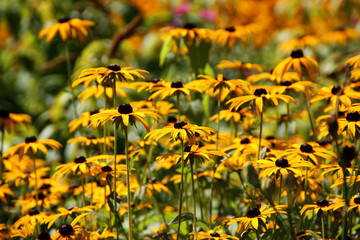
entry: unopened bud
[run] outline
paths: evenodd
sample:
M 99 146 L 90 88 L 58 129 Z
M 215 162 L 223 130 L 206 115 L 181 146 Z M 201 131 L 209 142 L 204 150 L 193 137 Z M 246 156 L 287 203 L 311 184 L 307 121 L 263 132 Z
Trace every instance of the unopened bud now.
M 272 178 L 267 177 L 263 179 L 261 183 L 261 188 L 264 193 L 269 197 L 271 198 L 274 193 L 275 193 L 276 185 L 275 180 Z
M 294 175 L 291 173 L 287 173 L 289 174 L 285 175 L 284 179 L 286 187 L 287 187 L 287 191 L 289 192 L 294 190 L 295 188 L 296 183 L 296 179 Z
M 259 185 L 258 173 L 257 172 L 251 163 L 245 163 L 243 166 L 242 172 L 245 179 L 248 182 L 253 186 L 256 187 L 260 186 Z

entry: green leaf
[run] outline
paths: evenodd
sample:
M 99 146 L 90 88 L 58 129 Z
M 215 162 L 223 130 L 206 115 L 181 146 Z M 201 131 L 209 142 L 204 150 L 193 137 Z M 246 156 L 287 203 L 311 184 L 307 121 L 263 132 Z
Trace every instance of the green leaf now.
M 116 194 L 116 208 L 115 210 L 114 201 L 114 192 L 112 192 L 108 195 L 107 199 L 108 203 L 109 206 L 111 211 L 115 213 L 117 213 L 120 209 L 121 202 L 121 198 Z
M 267 151 L 267 149 L 269 148 L 266 147 L 262 148 L 262 149 L 260 153 L 260 159 L 265 159 Z
M 203 126 L 206 126 L 205 121 L 209 121 L 208 120 L 210 116 L 210 106 L 209 101 L 210 103 L 210 98 L 208 94 L 204 94 L 203 97 L 202 102 L 203 112 L 204 110 Z
M 138 153 L 134 153 L 136 154 L 133 154 L 130 160 L 130 172 L 133 167 L 135 162 L 136 156 L 137 158 Z
M 204 74 L 205 72 L 206 65 L 208 64 L 209 58 L 209 52 L 211 47 L 210 43 L 206 41 L 202 41 L 198 43 L 194 43 L 190 45 L 189 41 L 185 41 L 186 45 L 187 46 L 189 50 L 188 54 L 190 58 L 190 62 L 196 76 L 200 74 Z M 207 71 L 210 71 L 209 66 L 208 68 L 207 66 Z
M 164 63 L 167 55 L 170 51 L 172 46 L 172 38 L 168 38 L 163 44 L 162 48 L 161 48 L 159 60 L 159 65 L 160 67 L 163 66 Z
M 198 220 L 197 225 L 203 229 L 205 231 L 209 231 L 209 230 L 208 226 L 204 223 L 200 221 L 199 222 Z
M 194 216 L 192 212 L 185 212 L 181 213 L 181 215 L 180 222 L 187 221 L 192 221 Z M 175 216 L 170 222 L 169 225 L 174 224 L 178 224 L 179 220 L 179 215 Z
M 320 239 L 322 239 L 322 237 L 318 234 L 310 230 L 310 233 L 313 238 L 317 240 Z
M 108 223 L 109 222 L 109 218 L 105 215 L 101 213 L 93 211 L 93 212 L 90 213 L 94 215 L 99 219 L 100 219 L 104 222 Z
M 214 72 L 212 68 L 209 63 L 206 63 L 204 70 L 204 74 L 205 74 L 209 76 L 214 78 L 215 76 Z

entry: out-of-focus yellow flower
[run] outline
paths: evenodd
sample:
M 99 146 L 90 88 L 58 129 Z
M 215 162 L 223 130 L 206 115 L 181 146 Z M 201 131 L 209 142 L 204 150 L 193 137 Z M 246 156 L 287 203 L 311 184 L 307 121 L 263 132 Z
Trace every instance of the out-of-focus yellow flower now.
M 260 64 L 244 63 L 240 61 L 235 61 L 221 60 L 216 66 L 216 68 L 221 69 L 229 68 L 234 69 L 252 70 L 255 70 L 259 72 L 263 71 L 263 68 Z
M 214 34 L 213 30 L 209 29 L 202 28 L 198 28 L 195 24 L 191 23 L 187 23 L 182 27 L 175 27 L 169 26 L 161 29 L 161 37 L 163 40 L 167 40 L 169 38 L 173 38 L 178 39 L 183 38 L 189 41 L 190 46 L 191 45 L 196 41 L 200 41 L 204 40 L 206 41 L 210 41 L 214 38 Z
M 31 123 L 31 116 L 30 116 L 26 114 L 21 114 L 11 113 L 5 110 L 1 109 L 0 110 L 0 130 L 4 128 L 5 128 L 8 133 L 10 133 L 12 129 L 16 132 L 17 132 L 17 128 L 16 124 L 21 124 L 26 127 L 28 123 Z
M 60 36 L 63 41 L 65 41 L 69 38 L 74 38 L 74 39 L 78 38 L 81 41 L 85 41 L 85 37 L 89 36 L 88 35 L 88 32 L 91 27 L 95 25 L 95 23 L 89 20 L 74 19 L 70 19 L 67 17 L 62 17 L 58 19 L 58 23 L 52 25 L 40 31 L 39 36 L 39 38 L 46 36 L 46 41 L 49 42 L 54 38 L 58 32 Z

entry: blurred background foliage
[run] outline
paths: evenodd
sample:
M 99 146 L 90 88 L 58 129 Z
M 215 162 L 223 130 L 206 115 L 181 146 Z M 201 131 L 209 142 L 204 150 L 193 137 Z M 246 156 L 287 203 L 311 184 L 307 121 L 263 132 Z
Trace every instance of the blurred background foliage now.
M 358 52 L 360 2 L 356 0 L 223 0 L 201 0 L 197 1 L 165 0 L 94 0 L 88 1 L 68 0 L 64 1 L 48 0 L 14 0 L 0 2 L 0 107 L 14 113 L 27 113 L 33 117 L 33 126 L 28 129 L 22 129 L 22 134 L 6 136 L 8 146 L 18 141 L 16 138 L 35 134 L 41 138 L 53 138 L 65 143 L 69 136 L 67 125 L 75 117 L 71 108 L 71 95 L 69 89 L 64 48 L 65 44 L 58 35 L 50 43 L 38 38 L 39 31 L 55 23 L 62 16 L 91 20 L 96 24 L 85 43 L 70 38 L 67 43 L 69 45 L 73 80 L 78 76 L 81 70 L 91 67 L 106 66 L 113 63 L 147 70 L 151 73 L 146 78 L 162 78 L 168 81 L 197 79 L 191 73 L 188 55 L 170 52 L 166 56 L 165 63 L 159 67 L 159 56 L 163 43 L 160 36 L 161 28 L 170 25 L 180 27 L 190 22 L 200 27 L 216 30 L 230 26 L 241 26 L 245 31 L 249 31 L 245 43 L 238 42 L 233 49 L 212 42 L 208 62 L 215 74 L 223 72 L 231 77 L 238 77 L 236 72 L 228 69 L 219 70 L 214 67 L 222 60 L 238 60 L 262 65 L 266 71 L 270 71 L 280 61 L 289 55 L 293 47 L 288 41 L 314 35 L 314 42 L 304 47 L 305 54 L 316 58 L 320 64 L 322 75 L 316 82 L 337 82 L 345 77 L 344 61 Z M 196 111 L 201 103 L 193 101 L 188 108 L 187 115 L 200 116 Z M 78 107 L 79 113 L 90 110 L 94 106 L 94 101 L 88 101 Z M 129 101 L 144 99 L 148 96 L 129 91 Z M 244 78 L 252 72 L 245 72 L 242 77 Z

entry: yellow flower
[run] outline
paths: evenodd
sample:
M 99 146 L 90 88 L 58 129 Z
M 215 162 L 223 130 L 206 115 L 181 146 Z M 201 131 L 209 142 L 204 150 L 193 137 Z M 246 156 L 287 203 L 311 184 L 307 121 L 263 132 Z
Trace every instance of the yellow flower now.
M 360 67 L 360 54 L 358 55 L 356 55 L 352 57 L 345 62 L 345 65 L 348 65 L 353 68 L 356 69 Z
M 26 239 L 34 234 L 34 227 L 29 224 L 27 225 L 21 226 L 20 229 L 15 229 L 11 231 L 11 238 L 20 237 L 24 239 Z
M 148 132 L 150 129 L 147 123 L 144 119 L 147 115 L 157 120 L 162 117 L 152 109 L 133 109 L 130 104 L 121 104 L 117 110 L 115 109 L 106 110 L 100 113 L 95 114 L 90 117 L 91 125 L 99 126 L 104 124 L 110 120 L 114 122 L 118 127 L 121 124 L 122 127 L 128 127 L 128 125 L 135 125 L 136 119 L 141 122 Z
M 279 93 L 277 94 L 282 94 L 286 91 L 292 90 L 296 92 L 302 92 L 307 95 L 310 95 L 311 93 L 310 87 L 311 88 L 316 88 L 317 86 L 317 84 L 310 81 L 301 81 L 293 82 L 290 80 L 282 80 L 279 85 L 279 86 L 274 87 L 274 92 Z
M 0 183 L 0 200 L 4 202 L 5 203 L 7 203 L 7 200 L 5 195 L 9 195 L 14 197 L 14 193 L 13 192 L 9 186 L 8 184 L 2 184 L 1 180 Z
M 112 98 L 113 94 L 113 87 L 109 85 L 105 86 L 99 85 L 95 86 L 88 87 L 82 92 L 78 95 L 78 99 L 79 98 L 81 103 L 85 102 L 84 101 L 92 96 L 93 96 L 96 98 L 98 98 L 104 95 L 105 94 L 107 98 Z M 116 93 L 118 93 L 122 98 L 126 98 L 127 96 L 126 92 L 123 89 L 124 86 L 128 86 L 123 84 L 125 83 L 120 83 L 116 84 Z
M 326 34 L 323 34 L 321 40 L 322 42 L 327 43 L 335 43 L 339 45 L 344 45 L 349 41 L 357 39 L 359 36 L 359 34 L 357 30 L 350 28 L 339 27 L 339 28 L 332 30 L 326 32 Z
M 55 177 L 57 174 L 57 178 L 59 178 L 71 172 L 75 175 L 78 172 L 76 171 L 80 171 L 80 174 L 84 174 L 89 172 L 90 164 L 95 161 L 97 160 L 88 158 L 87 160 L 84 156 L 79 156 L 75 158 L 73 162 L 62 164 L 56 167 L 55 170 L 56 172 L 54 173 Z
M 136 82 L 132 83 L 132 87 L 133 85 L 137 90 L 139 92 L 143 91 L 152 92 L 154 88 L 160 88 L 164 86 L 165 82 L 163 79 L 162 79 L 155 78 L 150 81 L 144 82 Z
M 259 72 L 263 71 L 263 67 L 260 64 L 244 63 L 240 61 L 233 61 L 223 60 L 215 66 L 219 69 L 231 68 L 247 70 L 255 70 Z
M 270 100 L 272 102 L 277 106 L 278 104 L 278 99 L 279 99 L 287 103 L 291 101 L 295 103 L 296 103 L 295 99 L 289 96 L 270 92 L 264 88 L 258 88 L 252 93 L 254 94 L 249 95 L 241 96 L 230 99 L 226 104 L 232 103 L 231 104 L 229 108 L 233 108 L 237 109 L 238 108 L 242 105 L 247 102 L 254 101 L 256 106 L 257 114 L 260 115 L 263 111 L 264 99 Z
M 91 232 L 90 237 L 90 239 L 94 240 L 107 239 L 112 238 L 116 238 L 117 234 L 106 228 L 102 231 L 102 233 L 97 232 L 99 231 L 95 231 Z
M 94 146 L 106 143 L 106 144 L 112 148 L 113 148 L 111 141 L 114 141 L 115 137 L 111 136 L 107 136 L 106 138 L 96 138 L 96 137 L 92 135 L 88 135 L 87 137 L 79 136 L 81 137 L 71 138 L 68 141 L 69 144 L 80 143 L 85 143 L 85 146 Z
M 272 157 L 272 158 L 257 161 L 258 165 L 258 167 L 262 169 L 261 170 L 259 176 L 261 178 L 265 177 L 269 177 L 274 174 L 277 176 L 280 174 L 284 177 L 289 173 L 294 175 L 295 177 L 303 175 L 301 169 L 304 167 L 312 167 L 312 164 L 303 160 L 295 159 L 278 158 L 278 159 Z
M 214 32 L 215 42 L 223 46 L 227 45 L 230 50 L 234 47 L 237 41 L 241 41 L 244 45 L 246 41 L 246 36 L 242 29 L 237 27 L 238 26 L 229 26 L 224 29 L 219 29 Z
M 220 120 L 225 119 L 225 121 L 229 121 L 231 118 L 235 123 L 239 123 L 242 119 L 245 116 L 254 118 L 254 116 L 253 112 L 251 112 L 249 107 L 241 108 L 241 107 L 237 109 L 235 108 L 223 110 L 220 111 L 219 114 L 216 114 L 211 117 L 210 117 L 209 121 L 217 121 L 219 116 L 219 118 Z
M 52 240 L 72 240 L 70 239 L 84 240 L 88 239 L 87 232 L 80 226 L 76 224 L 79 221 L 80 217 L 79 219 L 80 215 L 73 220 L 71 224 L 62 224 L 59 228 L 55 234 L 52 238 Z
M 103 109 L 97 110 L 98 109 L 87 112 L 82 113 L 80 117 L 71 121 L 68 126 L 69 127 L 69 131 L 70 133 L 74 132 L 79 126 L 85 127 L 83 128 L 87 127 L 90 122 L 90 116 L 92 115 L 100 112 L 104 110 Z M 93 130 L 94 129 L 97 127 L 93 126 Z
M 334 206 L 332 206 L 332 202 L 331 204 L 328 200 L 320 200 L 313 204 L 308 204 L 304 205 L 302 209 L 300 211 L 300 215 L 303 215 L 305 212 L 305 216 L 306 216 L 311 212 L 313 211 L 315 215 L 320 211 L 324 214 L 325 214 L 329 211 L 332 211 Z
M 287 58 L 280 62 L 275 68 L 273 72 L 274 75 L 279 77 L 282 78 L 287 71 L 292 67 L 295 72 L 297 73 L 301 79 L 303 75 L 302 71 L 302 67 L 304 67 L 309 75 L 310 79 L 313 80 L 315 76 L 316 73 L 319 73 L 319 68 L 318 64 L 313 58 L 305 56 L 304 55 L 302 50 L 297 49 L 292 51 L 290 57 Z
M 203 135 L 208 135 L 215 132 L 214 130 L 208 127 L 204 127 L 190 124 L 186 122 L 182 121 L 177 121 L 177 122 L 172 125 L 174 126 L 165 126 L 164 128 L 160 129 L 156 129 L 148 133 L 145 137 L 145 139 L 147 138 L 152 139 L 156 141 L 159 141 L 159 139 L 169 134 L 171 135 L 171 140 L 175 141 L 180 138 L 183 142 L 189 142 L 187 141 L 193 142 L 196 137 L 196 134 Z
M 89 20 L 74 19 L 70 19 L 66 17 L 62 17 L 58 19 L 58 23 L 57 23 L 46 28 L 42 30 L 39 34 L 39 38 L 46 36 L 46 41 L 49 42 L 54 38 L 58 32 L 63 41 L 65 41 L 69 38 L 77 38 L 81 40 L 81 41 L 85 41 L 85 37 L 87 37 L 88 33 L 88 31 L 91 27 L 95 25 L 95 23 Z
M 28 213 L 28 214 L 22 217 L 15 222 L 14 225 L 15 228 L 19 228 L 22 224 L 23 226 L 28 225 L 29 225 L 34 229 L 37 223 L 38 224 L 43 224 L 48 216 L 50 214 L 46 212 L 40 212 L 39 214 L 39 211 L 35 209 L 31 209 Z
M 159 97 L 161 97 L 161 101 L 162 100 L 167 97 L 173 96 L 175 94 L 184 94 L 189 100 L 191 95 L 190 90 L 201 92 L 197 87 L 192 87 L 191 82 L 189 83 L 184 85 L 181 81 L 175 81 L 173 82 L 167 82 L 159 86 L 153 87 L 153 89 L 154 93 L 149 97 L 149 100 L 155 100 Z
M 273 74 L 273 71 L 269 72 L 265 72 L 257 74 L 250 75 L 248 78 L 247 76 L 247 80 L 253 83 L 255 83 L 261 80 L 265 80 L 276 81 L 279 85 L 282 80 L 290 81 L 298 81 L 300 80 L 299 77 L 296 72 L 285 72 L 283 76 L 281 77 L 277 76 Z
M 59 213 L 53 215 L 48 217 L 44 222 L 48 224 L 48 228 L 49 228 L 54 224 L 57 219 L 61 218 L 65 221 L 68 217 L 77 218 L 78 220 L 84 217 L 90 213 L 80 213 L 83 212 L 92 212 L 95 207 L 96 206 L 86 206 L 84 207 L 72 207 L 67 209 L 62 207 L 58 208 Z
M 351 197 L 349 204 L 349 211 L 353 209 L 357 208 L 360 214 L 360 196 L 358 195 L 353 195 L 355 196 Z
M 307 34 L 292 38 L 291 39 L 280 44 L 279 47 L 281 51 L 290 51 L 294 49 L 304 49 L 304 47 L 313 47 L 319 44 L 320 44 L 320 42 L 319 37 L 314 34 Z
M 349 133 L 351 138 L 354 139 L 355 139 L 357 135 L 360 128 L 360 115 L 358 111 L 353 111 L 355 112 L 347 112 L 345 116 L 345 118 L 339 118 L 338 121 L 339 127 L 341 131 L 343 131 L 347 130 Z
M 223 229 L 217 229 L 216 231 L 212 230 L 210 230 L 206 232 L 201 231 L 196 233 L 195 239 L 213 239 L 217 240 L 226 239 L 240 239 L 227 234 L 222 234 Z M 190 234 L 195 235 L 195 233 L 191 232 Z
M 108 175 L 112 176 L 122 174 L 126 174 L 126 165 L 124 164 L 117 164 L 116 166 L 117 168 L 115 173 L 114 169 L 108 164 L 104 163 L 94 162 L 94 166 L 91 170 L 91 172 L 86 173 L 83 177 L 91 175 L 94 176 L 99 176 L 100 184 L 104 184 L 104 182 L 108 179 Z
M 0 130 L 3 131 L 2 129 L 5 128 L 8 133 L 10 133 L 12 129 L 16 132 L 17 132 L 17 128 L 16 124 L 22 124 L 22 125 L 27 127 L 27 123 L 31 123 L 31 116 L 30 116 L 26 114 L 21 114 L 11 113 L 5 110 L 1 109 L 0 110 Z
M 78 78 L 73 82 L 72 87 L 78 86 L 78 85 L 83 83 L 86 88 L 91 82 L 95 81 L 99 84 L 109 84 L 116 80 L 122 82 L 126 82 L 126 80 L 130 80 L 135 81 L 133 75 L 138 77 L 144 79 L 144 76 L 139 73 L 148 73 L 147 71 L 138 69 L 134 69 L 130 67 L 121 67 L 115 64 L 112 64 L 107 67 L 93 68 L 86 69 L 82 70 Z
M 191 23 L 186 23 L 182 28 L 174 27 L 171 26 L 167 27 L 161 29 L 161 37 L 163 40 L 167 40 L 169 38 L 173 38 L 178 39 L 183 38 L 189 41 L 189 44 L 192 45 L 195 41 L 199 41 L 203 40 L 210 41 L 213 39 L 213 31 L 209 29 L 202 28 L 198 28 L 195 24 Z
M 9 149 L 4 153 L 4 157 L 10 156 L 16 154 L 14 153 L 19 152 L 19 157 L 22 158 L 22 156 L 32 150 L 32 154 L 36 155 L 35 154 L 40 150 L 44 155 L 47 155 L 48 150 L 45 146 L 51 147 L 55 151 L 62 146 L 60 143 L 55 140 L 51 139 L 49 139 L 37 140 L 37 138 L 33 136 L 29 136 L 31 137 L 26 137 L 24 143 L 19 144 L 14 146 Z

